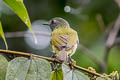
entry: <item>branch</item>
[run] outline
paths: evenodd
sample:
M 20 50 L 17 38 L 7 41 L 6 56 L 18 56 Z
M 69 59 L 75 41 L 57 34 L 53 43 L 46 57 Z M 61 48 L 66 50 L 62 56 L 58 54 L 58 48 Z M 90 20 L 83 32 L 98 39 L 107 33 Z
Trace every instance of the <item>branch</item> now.
M 78 48 L 81 50 L 94 61 L 99 67 L 102 73 L 104 72 L 106 68 L 103 62 L 98 59 L 93 53 L 93 52 L 88 49 L 82 45 L 80 44 L 79 43 Z
M 26 56 L 31 56 L 31 54 L 29 53 L 19 52 L 15 51 L 5 50 L 0 49 L 0 53 L 14 54 Z M 94 75 L 100 77 L 104 77 L 104 75 L 91 71 L 82 67 L 76 65 L 72 65 L 73 67 L 80 70 Z M 32 57 L 35 57 L 47 60 L 50 62 L 54 62 L 54 61 L 61 64 L 62 63 L 52 58 L 45 57 L 33 54 L 32 53 Z
M 99 25 L 101 31 L 104 31 L 105 26 L 101 15 L 99 14 L 97 14 L 96 19 Z
M 118 17 L 113 28 L 110 32 L 108 36 L 108 38 L 105 45 L 104 56 L 104 60 L 105 64 L 107 64 L 110 50 L 111 50 L 111 48 L 114 44 L 119 30 L 120 28 L 120 16 L 118 16 Z
M 116 39 L 112 47 L 117 46 L 115 45 L 120 45 L 120 37 L 116 38 Z
M 30 32 L 23 31 L 19 32 L 6 32 L 5 35 L 6 38 L 11 38 L 20 37 L 24 37 L 26 35 L 27 36 L 31 36 L 33 34 Z M 35 35 L 40 36 L 38 35 L 50 36 L 50 33 L 45 32 L 41 31 L 35 31 Z

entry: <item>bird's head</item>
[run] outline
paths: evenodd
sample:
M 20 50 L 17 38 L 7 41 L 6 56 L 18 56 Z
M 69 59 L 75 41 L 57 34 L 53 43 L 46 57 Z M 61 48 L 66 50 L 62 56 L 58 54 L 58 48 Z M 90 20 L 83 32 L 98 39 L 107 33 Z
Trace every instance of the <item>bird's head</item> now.
M 48 24 L 53 31 L 55 28 L 64 27 L 70 27 L 68 22 L 62 18 L 58 17 L 51 19 Z

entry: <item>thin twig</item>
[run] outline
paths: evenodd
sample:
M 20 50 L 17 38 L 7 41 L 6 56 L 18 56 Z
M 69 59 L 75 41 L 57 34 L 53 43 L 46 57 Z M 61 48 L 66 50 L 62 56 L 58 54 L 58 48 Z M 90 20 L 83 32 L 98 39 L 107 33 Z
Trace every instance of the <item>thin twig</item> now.
M 105 69 L 106 69 L 104 63 L 97 58 L 92 51 L 91 51 L 87 48 L 80 44 L 79 43 L 78 48 L 81 50 L 88 56 L 98 65 L 102 73 L 104 73 Z M 86 53 L 87 53 L 88 54 L 86 54 Z
M 120 45 L 120 37 L 117 37 L 112 47 L 117 46 L 115 45 Z
M 97 14 L 96 19 L 98 23 L 101 30 L 102 31 L 104 31 L 105 27 L 102 17 L 100 14 Z
M 5 50 L 0 49 L 0 53 L 14 54 L 25 56 L 31 56 L 31 54 L 29 53 L 19 52 L 15 51 Z M 73 67 L 80 70 L 94 75 L 100 77 L 104 77 L 104 75 L 91 71 L 82 67 L 76 65 L 72 65 Z M 61 64 L 62 63 L 52 58 L 40 56 L 38 55 L 32 54 L 32 57 L 35 57 L 47 60 L 51 62 L 55 62 L 54 61 Z
M 118 32 L 120 28 L 120 16 L 118 16 L 118 17 L 115 24 L 113 28 L 110 32 L 107 40 L 105 45 L 104 56 L 104 63 L 107 65 L 109 54 L 110 51 L 112 46 L 113 46 L 114 43 L 116 39 Z
M 6 38 L 11 38 L 20 37 L 24 37 L 26 34 L 26 38 L 27 36 L 31 36 L 33 34 L 31 32 L 21 31 L 19 32 L 6 32 L 5 35 Z M 41 31 L 35 31 L 35 35 L 40 36 L 38 35 L 50 36 L 50 33 L 45 32 Z
M 13 54 L 25 56 L 31 56 L 31 54 L 29 53 L 21 52 L 8 50 L 4 50 L 0 49 L 0 53 L 4 53 Z M 44 59 L 49 61 L 53 61 L 52 58 L 44 57 L 45 56 L 40 56 L 32 54 L 32 57 L 35 57 Z
M 114 43 L 115 40 L 120 27 L 120 16 L 119 16 L 113 28 L 109 34 L 106 44 L 106 46 L 111 47 Z
M 104 75 L 97 73 L 93 71 L 89 71 L 88 69 L 75 65 L 73 65 L 73 67 L 82 71 L 86 72 L 90 74 L 92 74 L 99 77 L 104 77 Z
M 112 29 L 114 24 L 113 23 L 115 22 L 111 22 L 111 23 L 107 25 L 105 30 L 104 31 L 104 35 L 105 39 L 108 38 L 109 34 Z

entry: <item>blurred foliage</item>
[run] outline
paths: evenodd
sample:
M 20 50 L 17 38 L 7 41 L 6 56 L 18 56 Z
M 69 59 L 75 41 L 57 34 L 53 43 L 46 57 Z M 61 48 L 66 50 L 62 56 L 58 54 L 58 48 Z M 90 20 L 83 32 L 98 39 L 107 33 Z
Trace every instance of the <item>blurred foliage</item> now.
M 100 27 L 101 27 L 98 22 L 96 18 L 96 17 L 99 13 L 102 17 L 104 24 L 105 24 L 104 29 L 107 28 L 110 23 L 115 22 L 116 19 L 119 13 L 119 8 L 117 4 L 116 4 L 114 0 L 26 0 L 22 1 L 24 2 L 27 8 L 28 12 L 29 13 L 31 22 L 33 22 L 37 20 L 48 20 L 54 17 L 60 17 L 64 18 L 70 23 L 71 27 L 77 31 L 79 36 L 80 43 L 82 44 L 91 50 L 93 50 L 95 56 L 99 58 L 101 60 L 103 60 L 103 52 L 105 43 L 104 32 Z M 1 17 L 0 18 L 3 24 L 3 28 L 5 32 L 12 32 L 23 31 L 27 30 L 27 27 L 24 26 L 26 26 L 12 11 L 10 14 L 6 14 L 11 11 L 11 10 L 6 7 L 5 8 L 5 9 L 0 10 Z M 23 37 L 19 37 L 21 38 L 7 38 L 8 45 L 10 50 L 14 50 L 27 52 L 36 53 L 40 55 L 48 56 L 52 56 L 48 53 L 51 53 L 51 50 L 49 45 L 46 49 L 40 50 L 33 49 L 26 44 Z M 75 55 L 72 57 L 76 60 L 77 64 L 86 68 L 90 66 L 94 67 L 97 71 L 100 71 L 98 67 L 89 57 L 79 50 L 77 50 Z M 120 60 L 119 55 L 120 57 L 119 51 L 119 47 L 115 47 L 117 48 L 112 49 L 110 53 L 108 67 L 108 72 L 113 72 L 111 71 L 116 70 L 120 71 L 119 68 L 120 68 L 119 61 Z M 64 11 L 64 7 L 67 5 L 68 5 L 75 10 L 76 10 L 80 13 L 67 13 Z M 4 44 L 1 38 L 0 40 L 0 44 L 1 44 L 0 48 L 4 48 Z M 1 6 L 5 6 L 6 5 L 4 5 Z M 4 14 L 3 12 L 4 10 Z

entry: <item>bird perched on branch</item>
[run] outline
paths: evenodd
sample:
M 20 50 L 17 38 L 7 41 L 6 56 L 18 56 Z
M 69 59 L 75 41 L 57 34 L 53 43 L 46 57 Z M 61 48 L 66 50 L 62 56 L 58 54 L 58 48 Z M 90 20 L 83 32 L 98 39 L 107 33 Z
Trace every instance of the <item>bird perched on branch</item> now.
M 66 62 L 68 61 L 68 57 L 71 57 L 75 52 L 77 48 L 77 45 L 79 41 L 78 39 L 78 35 L 76 31 L 71 28 L 70 27 L 69 23 L 65 20 L 62 18 L 57 17 L 52 19 L 51 19 L 49 23 L 48 24 L 52 30 L 51 37 L 51 44 L 53 51 L 53 52 L 55 55 L 57 60 L 61 61 L 62 62 Z

